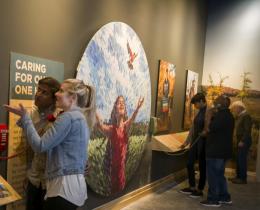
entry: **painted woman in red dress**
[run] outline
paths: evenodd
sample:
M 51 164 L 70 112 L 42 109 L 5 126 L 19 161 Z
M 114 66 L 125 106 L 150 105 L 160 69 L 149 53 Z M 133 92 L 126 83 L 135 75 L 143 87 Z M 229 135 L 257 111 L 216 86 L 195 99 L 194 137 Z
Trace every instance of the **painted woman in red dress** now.
M 140 98 L 138 102 L 137 106 L 135 110 L 128 120 L 127 114 L 124 97 L 122 96 L 118 96 L 115 102 L 112 110 L 109 124 L 105 124 L 101 122 L 100 117 L 96 114 L 97 121 L 97 125 L 99 129 L 108 139 L 109 151 L 110 155 L 109 160 L 109 172 L 111 184 L 111 193 L 115 193 L 120 191 L 124 189 L 126 181 L 125 178 L 125 172 L 126 158 L 128 142 L 128 133 L 130 129 L 131 124 L 135 119 L 140 108 L 144 102 L 144 98 Z

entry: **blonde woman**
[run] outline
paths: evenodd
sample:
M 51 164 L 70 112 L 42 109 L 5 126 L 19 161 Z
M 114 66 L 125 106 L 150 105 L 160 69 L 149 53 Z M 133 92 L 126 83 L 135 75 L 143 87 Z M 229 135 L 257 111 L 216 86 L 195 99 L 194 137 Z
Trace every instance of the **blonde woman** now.
M 82 206 L 87 198 L 87 189 L 84 177 L 84 171 L 87 159 L 87 148 L 90 135 L 90 130 L 95 122 L 95 91 L 91 86 L 85 85 L 82 81 L 74 79 L 69 79 L 62 82 L 60 89 L 55 95 L 57 100 L 56 105 L 57 108 L 61 108 L 64 112 L 58 116 L 53 125 L 42 137 L 39 136 L 25 108 L 20 104 L 19 108 L 6 105 L 5 106 L 8 111 L 21 116 L 18 125 L 23 128 L 27 138 L 27 141 L 35 152 L 47 152 L 46 171 L 46 185 L 47 191 L 45 197 L 44 209 L 49 210 L 55 209 L 70 210 L 75 209 L 79 206 Z

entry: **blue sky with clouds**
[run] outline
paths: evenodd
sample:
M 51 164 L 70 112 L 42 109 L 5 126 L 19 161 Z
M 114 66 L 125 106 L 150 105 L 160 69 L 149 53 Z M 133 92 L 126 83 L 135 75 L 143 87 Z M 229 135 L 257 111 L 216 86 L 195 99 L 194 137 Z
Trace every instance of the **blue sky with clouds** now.
M 86 48 L 84 53 L 78 66 L 77 78 L 82 80 L 87 84 L 93 85 L 96 89 L 97 95 L 97 110 L 103 119 L 104 120 L 109 120 L 112 108 L 117 96 L 121 95 L 125 98 L 128 116 L 130 116 L 134 110 L 140 97 L 144 97 L 145 101 L 137 116 L 136 121 L 149 121 L 151 108 L 151 90 L 149 69 L 144 49 L 137 35 L 131 27 L 121 22 L 113 22 L 103 26 L 93 37 Z M 127 48 L 127 42 L 128 42 L 132 51 L 138 54 L 133 63 L 133 69 L 131 70 L 128 65 L 129 56 Z

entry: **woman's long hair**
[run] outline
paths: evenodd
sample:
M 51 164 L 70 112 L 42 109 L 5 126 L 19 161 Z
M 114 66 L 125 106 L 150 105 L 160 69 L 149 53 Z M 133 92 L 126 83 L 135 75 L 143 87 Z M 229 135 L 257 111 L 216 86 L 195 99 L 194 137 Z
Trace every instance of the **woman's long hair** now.
M 85 83 L 81 80 L 75 79 L 68 79 L 63 82 L 64 83 L 69 84 L 69 86 L 67 90 L 70 94 L 75 94 L 77 98 L 77 105 L 82 108 L 88 124 L 89 128 L 92 129 L 95 124 L 96 120 L 95 114 L 96 110 L 96 93 L 94 87 L 84 84 Z
M 125 101 L 124 97 L 121 95 L 117 97 L 115 102 L 114 103 L 113 108 L 111 114 L 110 121 L 111 121 L 110 123 L 114 125 L 117 125 L 118 121 L 117 123 L 117 107 L 116 107 L 118 102 L 120 98 L 123 98 L 124 102 L 125 109 L 124 111 L 124 115 L 123 117 L 125 122 L 128 118 L 127 113 L 125 102 Z

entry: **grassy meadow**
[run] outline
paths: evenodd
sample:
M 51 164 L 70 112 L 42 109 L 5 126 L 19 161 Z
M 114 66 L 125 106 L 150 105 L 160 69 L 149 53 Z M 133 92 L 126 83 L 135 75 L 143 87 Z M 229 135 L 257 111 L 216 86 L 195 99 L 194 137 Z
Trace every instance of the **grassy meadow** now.
M 88 185 L 92 190 L 101 195 L 105 196 L 109 196 L 111 193 L 111 184 L 109 172 L 109 158 L 107 154 L 108 144 L 108 138 L 94 138 L 96 139 L 91 139 L 88 150 L 89 154 L 89 161 L 91 168 L 89 173 L 86 178 Z M 145 135 L 134 135 L 129 137 L 128 144 L 128 148 L 126 160 L 126 167 L 125 171 L 126 177 L 126 184 L 130 180 L 133 175 L 138 167 L 145 147 L 147 136 Z

